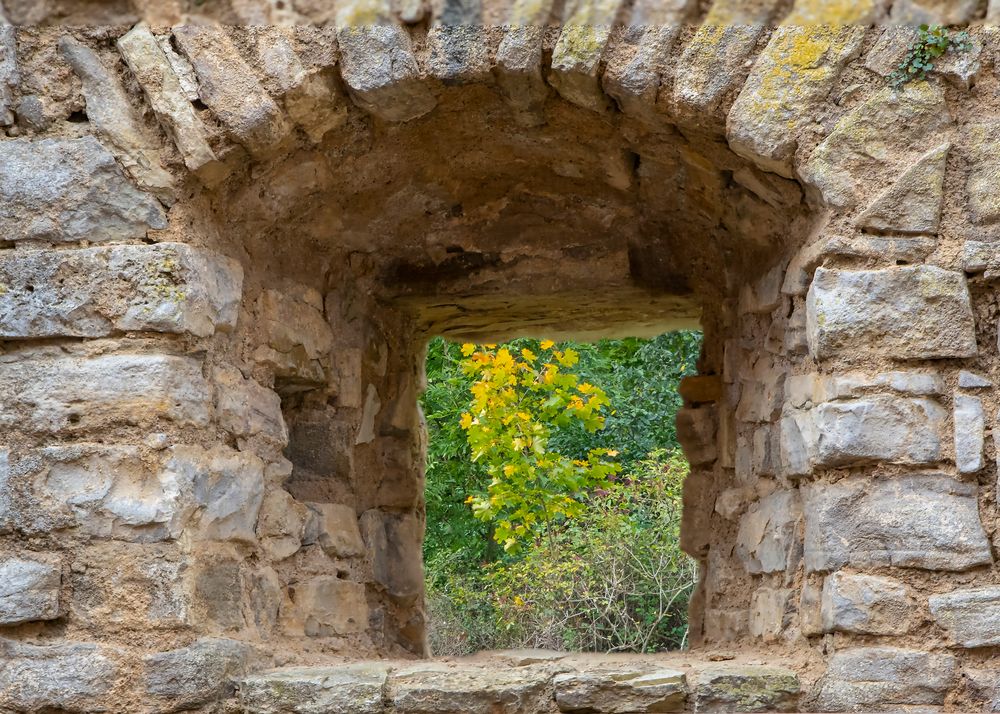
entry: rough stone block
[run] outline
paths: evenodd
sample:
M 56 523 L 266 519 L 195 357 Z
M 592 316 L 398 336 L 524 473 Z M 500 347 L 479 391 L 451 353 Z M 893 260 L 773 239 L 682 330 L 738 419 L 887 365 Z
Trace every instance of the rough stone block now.
M 963 369 L 959 374 L 958 386 L 963 389 L 977 389 L 992 388 L 994 384 L 990 380 L 978 374 Z
M 349 712 L 353 714 L 384 714 L 383 696 L 386 685 L 388 667 L 374 663 L 364 663 L 325 668 L 319 667 L 293 667 L 275 670 L 243 679 L 238 686 L 238 700 L 245 709 L 260 714 L 284 714 L 288 712 L 299 712 L 303 714 L 325 714 L 329 712 Z
M 300 630 L 309 637 L 326 637 L 361 633 L 368 627 L 368 609 L 365 585 L 330 576 L 308 579 L 290 586 L 291 608 L 281 614 L 289 629 Z
M 587 712 L 595 714 L 639 714 L 647 712 L 660 712 L 683 711 L 686 695 L 686 679 L 683 672 L 671 670 L 650 671 L 646 670 L 626 671 L 617 670 L 611 673 L 574 672 L 556 675 L 553 681 L 556 703 L 560 712 Z
M 861 353 L 903 359 L 964 358 L 977 355 L 975 328 L 968 289 L 964 275 L 932 266 L 918 266 L 889 269 L 856 271 L 817 269 L 807 300 L 807 320 L 810 351 L 818 360 Z
M 233 640 L 205 638 L 199 640 L 185 648 L 148 655 L 143 660 L 145 671 L 145 686 L 148 694 L 160 700 L 170 700 L 174 709 L 186 709 L 210 703 L 232 696 L 235 689 L 234 680 L 246 674 L 252 650 L 247 644 Z
M 393 599 L 410 603 L 423 593 L 424 585 L 423 580 L 421 546 L 423 535 L 423 525 L 416 515 L 389 513 L 371 509 L 363 514 L 360 521 L 360 527 L 376 582 L 380 584 Z
M 220 328 L 226 330 L 236 326 L 242 292 L 243 271 L 239 264 L 222 256 L 180 244 L 167 243 L 152 245 L 128 245 L 67 251 L 14 252 L 0 256 L 0 338 L 98 337 L 125 330 L 156 331 L 171 333 L 188 332 L 205 338 Z
M 895 580 L 882 577 L 836 572 L 826 578 L 822 589 L 821 614 L 823 629 L 827 632 L 839 631 L 854 634 L 903 635 L 911 629 L 914 604 L 903 584 Z
M 60 615 L 59 600 L 61 581 L 61 572 L 58 566 L 44 561 L 14 557 L 0 560 L 0 625 L 11 625 L 25 622 L 56 619 Z
M 84 240 L 94 243 L 144 238 L 149 229 L 166 229 L 167 223 L 163 209 L 155 199 L 139 190 L 126 179 L 114 158 L 95 138 L 89 136 L 76 139 L 17 139 L 0 142 L 0 236 L 9 241 L 36 240 L 63 243 Z
M 796 491 L 782 490 L 771 495 L 752 505 L 740 520 L 735 551 L 749 574 L 783 572 L 788 566 L 791 555 L 798 542 L 797 530 L 802 514 L 801 506 Z
M 979 517 L 976 485 L 958 481 L 946 475 L 929 473 L 877 479 L 847 478 L 835 483 L 815 483 L 802 486 L 805 516 L 805 565 L 809 572 L 835 570 L 846 565 L 858 567 L 912 567 L 933 570 L 960 571 L 992 562 L 991 551 Z
M 365 546 L 359 529 L 357 513 L 353 507 L 339 504 L 317 503 L 306 504 L 312 513 L 303 540 L 305 544 L 318 543 L 327 555 L 334 558 L 349 558 L 364 554 Z
M 978 472 L 984 467 L 985 417 L 982 401 L 978 398 L 956 393 L 954 397 L 954 435 L 955 461 L 959 473 L 965 474 Z
M 429 54 L 428 65 L 431 74 L 447 85 L 458 85 L 473 82 L 481 82 L 490 76 L 490 46 L 484 24 L 482 3 L 478 0 L 446 0 L 435 7 L 434 18 L 428 33 Z
M 258 384 L 255 380 L 243 377 L 239 370 L 227 367 L 213 369 L 213 378 L 216 386 L 215 395 L 216 416 L 221 426 L 238 438 L 247 439 L 258 437 L 270 444 L 283 448 L 288 444 L 288 434 L 281 409 L 281 398 L 277 393 Z
M 717 375 L 699 375 L 684 378 L 680 381 L 678 392 L 685 401 L 696 404 L 716 402 L 722 398 L 723 391 L 721 378 Z
M 717 413 L 715 407 L 703 407 L 698 409 L 682 409 L 677 412 L 676 420 L 678 440 L 682 447 L 689 462 L 693 465 L 699 465 L 713 462 L 717 456 L 716 432 L 717 428 Z
M 969 648 L 1000 646 L 1000 587 L 986 587 L 974 589 L 953 591 L 949 593 L 929 596 L 929 604 L 931 613 L 938 625 L 947 630 L 952 640 L 962 647 Z
M 0 638 L 0 660 L 5 663 L 0 669 L 0 706 L 7 711 L 20 712 L 62 711 L 71 712 L 107 711 L 106 694 L 115 686 L 119 669 L 107 650 L 95 644 L 69 643 L 47 646 L 34 646 Z
M 15 118 L 12 110 L 14 101 L 13 91 L 18 85 L 20 81 L 20 75 L 18 69 L 16 46 L 16 36 L 14 27 L 0 18 L 0 126 L 9 126 L 13 124 Z
M 751 599 L 749 631 L 751 636 L 768 641 L 775 641 L 780 637 L 785 627 L 791 599 L 792 590 L 785 588 L 778 589 L 762 587 L 755 590 Z
M 992 225 L 1000 221 L 1000 193 L 996 188 L 1000 179 L 1000 130 L 995 119 L 991 117 L 981 121 L 970 122 L 964 129 L 968 144 L 969 171 L 966 186 L 968 198 L 967 209 L 970 220 L 976 225 Z
M 291 293 L 268 290 L 261 295 L 259 306 L 260 320 L 267 343 L 257 349 L 254 356 L 257 361 L 269 365 L 283 382 L 283 390 L 293 387 L 286 382 L 300 383 L 306 389 L 326 382 L 326 374 L 319 360 L 328 356 L 333 345 L 333 332 L 322 311 L 322 297 L 314 291 L 304 289 Z
M 389 684 L 389 701 L 397 714 L 493 714 L 498 711 L 507 714 L 530 714 L 546 710 L 553 696 L 549 684 L 551 674 L 546 668 L 530 667 L 502 670 L 491 669 L 457 670 L 433 663 L 415 665 L 392 674 Z
M 208 628 L 220 628 L 225 631 L 238 631 L 245 626 L 243 576 L 242 570 L 245 562 L 236 552 L 227 548 L 222 550 L 200 556 L 192 575 L 191 620 L 204 630 Z
M 792 671 L 777 667 L 745 665 L 722 665 L 697 672 L 697 681 L 694 691 L 694 711 L 698 713 L 707 712 L 784 712 L 795 711 L 800 693 L 800 685 L 797 675 Z
M 913 650 L 885 647 L 851 649 L 836 653 L 830 658 L 827 672 L 818 685 L 817 706 L 820 711 L 838 712 L 843 711 L 860 711 L 889 708 L 900 705 L 942 705 L 957 664 L 952 655 L 934 654 Z
M 563 27 L 553 51 L 549 82 L 563 98 L 586 109 L 602 112 L 609 108 L 609 99 L 601 90 L 599 74 L 601 59 L 615 23 L 621 0 L 574 0 L 566 5 Z
M 211 390 L 203 376 L 201 362 L 192 358 L 157 355 L 114 354 L 96 357 L 42 358 L 0 363 L 0 428 L 66 433 L 78 430 L 105 429 L 114 424 L 146 425 L 161 419 L 199 426 L 207 426 L 211 413 Z
M 257 531 L 265 551 L 272 560 L 278 561 L 289 557 L 298 551 L 302 544 L 307 523 L 312 513 L 305 505 L 297 501 L 283 488 L 275 488 L 267 492 L 260 508 Z
M 932 150 L 921 157 L 911 166 L 891 185 L 878 195 L 856 220 L 856 225 L 870 230 L 910 234 L 937 234 L 939 225 L 941 209 L 944 193 L 944 182 L 947 159 L 950 144 L 946 143 Z

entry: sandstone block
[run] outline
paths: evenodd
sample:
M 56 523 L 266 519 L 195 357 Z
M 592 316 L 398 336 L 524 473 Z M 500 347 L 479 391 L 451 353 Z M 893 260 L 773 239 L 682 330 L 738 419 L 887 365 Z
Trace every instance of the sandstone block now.
M 981 470 L 984 466 L 985 424 L 985 415 L 981 399 L 961 394 L 954 394 L 954 435 L 955 461 L 959 473 L 975 473 Z
M 105 696 L 115 685 L 119 669 L 106 650 L 95 644 L 73 643 L 45 646 L 34 646 L 0 638 L 0 658 L 5 664 L 0 670 L 0 707 L 16 712 L 62 711 L 73 712 L 107 711 Z
M 617 671 L 609 673 L 574 672 L 556 675 L 554 679 L 555 699 L 560 712 L 588 712 L 596 714 L 637 714 L 647 712 L 659 712 L 682 711 L 686 697 L 686 678 L 682 672 L 671 670 L 654 671 Z
M 744 665 L 721 665 L 698 672 L 694 695 L 694 711 L 699 713 L 706 712 L 729 712 L 733 711 L 752 712 L 760 711 L 779 712 L 795 711 L 800 692 L 799 679 L 793 671 L 777 667 Z
M 371 509 L 361 516 L 360 527 L 376 582 L 380 584 L 392 598 L 405 602 L 412 601 L 423 593 L 423 581 L 421 547 L 423 535 L 423 525 L 415 515 L 390 513 Z
M 822 589 L 821 616 L 824 632 L 838 631 L 856 634 L 889 635 L 903 635 L 911 628 L 914 604 L 903 584 L 895 580 L 882 577 L 836 572 L 826 578 Z
M 965 129 L 969 146 L 968 152 L 969 170 L 966 187 L 968 197 L 967 208 L 970 220 L 976 225 L 992 225 L 1000 221 L 1000 193 L 995 189 L 1000 178 L 1000 155 L 997 150 L 1000 145 L 1000 131 L 992 117 L 983 121 L 970 123 Z
M 847 478 L 833 484 L 817 483 L 803 485 L 805 521 L 805 563 L 808 572 L 835 570 L 846 565 L 858 567 L 912 567 L 933 570 L 960 571 L 992 562 L 991 551 L 979 517 L 976 485 L 957 481 L 944 474 L 920 474 L 871 480 L 866 478 Z
M 880 270 L 857 271 L 817 269 L 807 299 L 807 321 L 810 350 L 818 360 L 864 352 L 899 359 L 965 358 L 977 355 L 975 327 L 966 280 L 962 274 L 931 266 L 919 266 Z
M 0 625 L 11 625 L 25 622 L 56 619 L 60 615 L 59 600 L 61 581 L 61 573 L 59 567 L 48 562 L 38 560 L 14 557 L 0 560 Z
M 252 651 L 247 644 L 233 640 L 204 638 L 185 648 L 148 655 L 143 660 L 145 671 L 145 687 L 149 695 L 161 700 L 170 700 L 175 708 L 186 709 L 214 702 L 231 696 L 235 689 L 234 680 L 245 674 Z
M 1000 644 L 1000 587 L 986 587 L 974 589 L 953 591 L 949 593 L 930 596 L 929 601 L 931 613 L 938 625 L 947 630 L 952 640 L 963 648 L 994 647 Z
M 277 393 L 258 384 L 255 380 L 243 377 L 238 369 L 220 366 L 213 371 L 213 378 L 216 386 L 215 395 L 216 414 L 221 426 L 238 438 L 247 439 L 258 437 L 269 444 L 284 448 L 288 443 L 288 434 L 281 409 L 281 399 Z
M 302 383 L 306 389 L 312 385 L 325 383 L 326 377 L 323 366 L 319 361 L 330 354 L 333 344 L 333 332 L 322 311 L 322 297 L 312 291 L 303 288 L 298 294 L 268 290 L 262 294 L 259 306 L 260 320 L 267 342 L 255 351 L 255 360 L 273 367 L 277 377 Z
M 485 669 L 452 669 L 436 664 L 419 664 L 392 674 L 389 684 L 389 700 L 397 714 L 494 714 L 498 712 L 505 714 L 531 714 L 546 710 L 553 695 L 549 686 L 550 674 L 545 668 L 527 667 L 505 670 Z
M 857 219 L 856 223 L 859 227 L 880 231 L 915 234 L 937 234 L 944 191 L 945 171 L 950 144 L 946 143 L 923 155 L 892 184 L 879 194 Z
M 836 653 L 829 660 L 827 673 L 818 685 L 817 706 L 822 711 L 860 711 L 904 705 L 941 705 L 950 686 L 956 665 L 955 658 L 950 655 L 931 654 L 919 651 L 887 647 L 854 648 Z
M 257 525 L 257 533 L 267 554 L 274 560 L 282 560 L 294 554 L 301 547 L 307 522 L 312 512 L 303 504 L 298 502 L 284 488 L 276 488 L 267 492 L 263 499 Z
M 680 382 L 678 392 L 685 401 L 697 404 L 714 402 L 722 399 L 722 379 L 716 375 L 699 375 L 683 378 Z
M 168 225 L 163 208 L 150 196 L 140 191 L 125 178 L 114 158 L 95 138 L 88 136 L 76 139 L 17 139 L 0 142 L 0 234 L 8 241 L 35 240 L 62 243 L 84 240 L 94 243 L 143 238 L 150 229 L 164 229 Z
M 287 613 L 283 612 L 283 619 L 300 623 L 305 634 L 311 637 L 326 637 L 364 632 L 368 625 L 368 609 L 365 585 L 340 579 L 336 577 L 316 577 L 296 584 L 288 589 L 294 608 Z
M 366 663 L 325 668 L 319 667 L 293 667 L 275 670 L 243 679 L 238 685 L 238 700 L 245 709 L 262 714 L 284 714 L 289 711 L 304 714 L 326 714 L 330 712 L 350 712 L 354 714 L 384 714 L 383 693 L 386 686 L 388 667 L 374 663 Z
M 327 555 L 334 558 L 349 558 L 364 554 L 365 547 L 360 531 L 356 512 L 353 507 L 339 504 L 317 503 L 308 503 L 311 514 L 303 541 L 308 544 L 318 543 Z
M 163 243 L 154 245 L 127 245 L 66 251 L 34 251 L 0 256 L 0 337 L 12 338 L 77 337 L 101 337 L 116 331 L 132 330 L 189 333 L 202 337 L 235 327 L 242 295 L 243 270 L 239 264 L 222 256 L 180 244 Z
M 201 362 L 192 358 L 157 355 L 112 354 L 98 357 L 42 358 L 0 363 L 0 427 L 52 432 L 105 428 L 113 424 L 150 424 L 159 419 L 200 426 L 208 425 L 211 412 L 211 391 L 203 376 Z
M 792 590 L 785 588 L 772 588 L 760 587 L 755 590 L 751 599 L 749 631 L 751 636 L 768 641 L 775 641 L 782 635 L 786 622 Z
M 0 19 L 0 126 L 9 126 L 14 123 L 13 106 L 13 91 L 20 82 L 16 53 L 16 37 L 14 27 Z
M 793 550 L 798 544 L 798 527 L 802 514 L 801 506 L 796 491 L 783 490 L 770 495 L 751 506 L 740 521 L 735 552 L 742 561 L 747 571 L 752 574 L 783 572 L 788 565 Z
M 717 456 L 716 434 L 717 428 L 717 416 L 716 409 L 712 407 L 704 407 L 697 409 L 682 409 L 678 411 L 676 419 L 678 440 L 682 447 L 689 462 L 693 465 L 699 465 L 713 462 Z
M 601 88 L 599 78 L 600 63 L 622 0 L 574 0 L 567 4 L 563 27 L 553 51 L 549 81 L 564 99 L 587 109 L 602 112 L 608 109 L 609 101 Z

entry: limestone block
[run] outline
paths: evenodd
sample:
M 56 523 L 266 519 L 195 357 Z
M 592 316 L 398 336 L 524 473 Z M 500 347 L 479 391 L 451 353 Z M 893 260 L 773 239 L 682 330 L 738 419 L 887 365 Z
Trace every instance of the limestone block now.
M 507 102 L 518 112 L 538 113 L 550 91 L 541 73 L 544 28 L 553 9 L 554 0 L 516 0 L 511 6 L 508 22 L 509 28 L 502 38 L 496 54 L 495 76 Z M 529 123 L 537 123 L 542 120 L 536 119 Z
M 908 370 L 879 373 L 872 375 L 856 372 L 830 375 L 819 379 L 817 384 L 819 396 L 812 401 L 818 402 L 863 397 L 869 390 L 890 391 L 905 395 L 920 396 L 942 396 L 945 392 L 945 383 L 938 373 Z
M 824 628 L 822 623 L 821 606 L 822 591 L 807 579 L 802 586 L 799 603 L 799 624 L 802 634 L 808 637 L 824 634 Z
M 267 492 L 261 505 L 257 527 L 257 534 L 261 539 L 264 550 L 274 561 L 282 560 L 296 553 L 301 547 L 307 521 L 311 512 L 304 504 L 297 502 L 284 488 L 277 488 Z
M 956 665 L 955 657 L 945 654 L 934 654 L 913 650 L 885 647 L 865 647 L 838 652 L 830 658 L 826 674 L 818 683 L 817 708 L 822 711 L 860 711 L 902 705 L 941 705 L 951 684 Z
M 650 671 L 646 670 L 617 670 L 612 673 L 571 672 L 556 675 L 553 681 L 556 703 L 560 712 L 588 712 L 596 714 L 638 714 L 646 712 L 659 712 L 682 711 L 686 697 L 686 679 L 683 672 L 671 670 Z
M 694 711 L 698 713 L 744 711 L 788 712 L 797 710 L 800 688 L 798 677 L 793 671 L 779 667 L 752 665 L 732 665 L 717 665 L 698 672 L 694 695 Z
M 953 25 L 966 23 L 973 19 L 978 3 L 973 0 L 897 0 L 893 3 L 890 19 L 893 23 L 908 25 L 932 24 Z
M 749 612 L 745 609 L 711 609 L 706 611 L 704 619 L 704 639 L 709 642 L 731 642 L 738 641 L 747 637 L 749 632 Z
M 727 123 L 727 136 L 732 150 L 762 168 L 788 178 L 794 178 L 793 161 L 797 143 L 798 130 L 813 120 L 818 105 L 825 100 L 844 65 L 859 53 L 865 33 L 863 28 L 849 24 L 796 24 L 791 18 L 775 31 L 730 111 Z
M 755 590 L 752 596 L 750 610 L 750 635 L 768 641 L 776 641 L 781 635 L 784 628 L 792 591 L 785 588 L 778 589 L 762 587 Z
M 298 582 L 288 588 L 293 608 L 281 615 L 286 622 L 295 622 L 308 637 L 326 637 L 353 634 L 365 631 L 368 626 L 368 609 L 365 586 L 358 583 L 332 577 L 316 577 Z
M 259 319 L 266 342 L 254 354 L 256 360 L 272 367 L 279 378 L 290 379 L 310 385 L 325 383 L 326 376 L 320 360 L 328 356 L 333 346 L 333 332 L 322 311 L 322 297 L 315 291 L 303 288 L 287 292 L 268 290 L 261 295 L 259 306 Z
M 143 659 L 146 693 L 159 700 L 170 700 L 176 709 L 187 709 L 210 703 L 232 696 L 235 689 L 234 680 L 246 674 L 252 650 L 247 644 L 229 639 L 203 638 L 184 648 L 148 655 Z
M 245 439 L 259 437 L 268 443 L 282 448 L 288 444 L 288 435 L 281 408 L 281 399 L 277 393 L 262 386 L 252 379 L 244 378 L 238 369 L 227 367 L 218 367 L 213 370 L 213 379 L 215 383 L 215 404 L 218 421 L 222 427 L 237 437 Z
M 194 358 L 153 355 L 114 354 L 96 357 L 42 358 L 0 363 L 0 427 L 49 432 L 62 432 L 106 428 L 112 424 L 152 424 L 158 419 L 200 426 L 208 425 L 211 412 L 211 391 L 203 376 L 201 363 Z
M 861 477 L 847 478 L 832 484 L 816 483 L 803 485 L 805 521 L 805 564 L 808 572 L 835 570 L 846 565 L 857 567 L 910 567 L 934 570 L 960 571 L 992 562 L 992 555 L 979 517 L 976 485 L 955 480 L 947 475 L 926 473 L 873 480 Z
M 784 265 L 780 264 L 773 267 L 753 283 L 747 283 L 741 288 L 739 305 L 741 313 L 770 313 L 780 305 L 782 301 L 781 288 L 784 277 Z
M 291 711 L 307 714 L 324 714 L 328 712 L 350 712 L 354 714 L 384 714 L 383 693 L 386 686 L 388 666 L 374 663 L 340 665 L 333 667 L 292 667 L 275 670 L 243 679 L 238 684 L 238 700 L 244 709 L 262 714 L 284 714 Z
M 571 0 L 566 6 L 563 26 L 553 51 L 549 81 L 564 99 L 587 109 L 602 112 L 609 108 L 609 101 L 601 89 L 599 77 L 600 63 L 621 5 L 621 0 Z
M 954 433 L 955 461 L 959 473 L 975 473 L 984 468 L 985 418 L 982 401 L 978 398 L 956 393 L 954 397 Z
M 938 625 L 948 631 L 950 638 L 963 648 L 994 647 L 1000 644 L 1000 587 L 986 587 L 973 589 L 953 591 L 949 593 L 929 596 L 929 604 L 931 613 Z
M 25 622 L 56 619 L 60 616 L 59 599 L 61 580 L 61 574 L 59 566 L 43 560 L 12 557 L 0 559 L 0 625 L 11 625 Z
M 113 156 L 93 137 L 87 136 L 76 139 L 17 139 L 0 142 L 0 234 L 8 241 L 35 240 L 63 243 L 84 240 L 94 243 L 144 238 L 150 229 L 163 229 L 167 227 L 166 213 L 157 201 L 131 184 L 123 174 Z
M 822 625 L 825 632 L 839 631 L 853 634 L 890 635 L 902 635 L 909 631 L 913 624 L 914 603 L 903 584 L 896 580 L 883 577 L 836 572 L 826 578 L 822 589 L 821 612 Z
M 190 62 L 200 81 L 199 96 L 240 144 L 254 155 L 266 155 L 288 136 L 290 127 L 282 111 L 264 89 L 225 31 L 221 27 L 204 24 L 200 25 L 188 24 L 174 27 L 173 33 L 181 50 Z
M 98 337 L 125 330 L 154 331 L 211 336 L 217 329 L 228 330 L 236 325 L 242 293 L 243 270 L 238 263 L 220 255 L 179 244 L 165 243 L 153 245 L 125 245 L 65 251 L 12 252 L 0 256 L 0 338 Z
M 839 208 L 854 207 L 861 198 L 864 187 L 873 183 L 890 165 L 911 154 L 914 147 L 941 146 L 945 134 L 953 125 L 942 88 L 927 82 L 909 83 L 899 90 L 885 88 L 878 91 L 843 117 L 831 133 L 812 153 L 799 172 L 804 181 L 817 189 L 827 204 Z
M 856 219 L 856 224 L 859 228 L 908 234 L 937 234 L 944 191 L 945 171 L 950 144 L 946 143 L 923 155 L 892 184 L 876 197 L 872 202 Z
M 203 630 L 240 631 L 246 624 L 244 612 L 244 568 L 247 562 L 235 550 L 223 549 L 199 558 L 191 576 L 191 621 Z
M 165 468 L 177 475 L 178 481 L 190 483 L 193 497 L 199 508 L 195 533 L 197 537 L 210 540 L 233 541 L 251 544 L 256 543 L 256 526 L 264 495 L 264 462 L 253 454 L 238 452 L 220 444 L 207 451 L 200 447 L 176 446 L 171 449 Z
M 621 111 L 627 115 L 644 119 L 649 122 L 658 122 L 664 115 L 657 110 L 656 105 L 665 65 L 680 35 L 682 27 L 678 19 L 687 15 L 687 6 L 693 4 L 684 0 L 677 0 L 672 3 L 660 3 L 655 0 L 647 0 L 633 9 L 633 25 L 624 39 L 633 47 L 631 52 L 623 52 L 621 45 L 615 48 L 616 52 L 608 59 L 602 82 L 604 92 L 614 99 Z M 636 22 L 635 16 L 643 6 L 648 7 L 668 6 L 673 13 L 668 10 L 666 21 Z
M 741 381 L 742 390 L 735 416 L 738 421 L 759 423 L 773 421 L 780 415 L 784 394 L 785 376 L 781 370 L 776 368 L 771 359 L 762 357 L 757 360 L 753 368 Z
M 676 416 L 678 440 L 682 447 L 689 462 L 693 465 L 699 465 L 713 462 L 717 456 L 716 434 L 717 426 L 717 415 L 715 407 L 703 407 L 698 409 L 682 409 L 678 411 Z
M 327 555 L 333 558 L 348 558 L 361 555 L 365 549 L 358 523 L 358 518 L 354 508 L 346 505 L 323 503 L 307 503 L 312 514 L 302 541 L 307 544 L 318 543 Z
M 959 372 L 958 386 L 963 389 L 979 389 L 992 388 L 993 384 L 990 380 L 978 374 L 965 370 Z
M 963 678 L 975 698 L 980 701 L 986 701 L 982 711 L 996 712 L 1000 710 L 1000 676 L 994 668 L 975 668 L 965 667 L 962 672 Z
M 419 664 L 394 672 L 389 681 L 389 701 L 397 714 L 490 714 L 500 711 L 511 714 L 528 714 L 546 710 L 552 697 L 552 691 L 549 685 L 551 674 L 545 667 L 525 667 L 513 669 L 494 669 L 456 670 L 440 664 Z
M 208 142 L 206 129 L 196 114 L 185 86 L 183 75 L 179 75 L 147 26 L 141 23 L 117 41 L 118 47 L 133 74 L 145 93 L 153 110 L 164 129 L 173 139 L 188 169 L 202 175 L 217 163 L 216 157 Z
M 975 327 L 967 284 L 964 275 L 932 266 L 918 266 L 879 270 L 847 271 L 817 268 L 807 299 L 807 320 L 810 351 L 818 360 L 862 352 L 899 359 L 965 358 L 977 355 Z
M 735 551 L 749 573 L 754 574 L 782 572 L 787 568 L 793 549 L 798 545 L 798 529 L 802 514 L 801 505 L 796 491 L 782 490 L 768 496 L 750 507 L 740 520 Z
M 16 52 L 16 37 L 14 27 L 0 19 L 0 126 L 9 126 L 14 123 L 13 106 L 13 92 L 20 82 Z
M 423 525 L 415 515 L 389 513 L 370 509 L 361 516 L 360 527 L 376 583 L 380 584 L 392 598 L 405 602 L 411 602 L 423 593 L 423 580 L 421 546 L 423 535 Z
M 403 122 L 418 118 L 433 110 L 437 101 L 427 85 L 421 79 L 409 34 L 392 17 L 388 0 L 351 0 L 338 5 L 336 21 L 338 42 L 341 50 L 341 74 L 354 101 L 363 109 L 386 121 Z
M 966 151 L 969 170 L 966 187 L 968 197 L 967 208 L 970 220 L 976 225 L 992 225 L 1000 221 L 1000 192 L 996 189 L 1000 180 L 1000 128 L 994 118 L 986 118 L 982 121 L 972 122 L 963 128 L 967 141 Z
M 96 644 L 68 642 L 55 645 L 36 646 L 0 638 L 0 661 L 4 661 L 4 667 L 0 668 L 0 706 L 9 711 L 21 712 L 60 711 L 76 712 L 107 711 L 105 695 L 117 684 L 119 667 L 110 656 L 110 651 Z
M 489 44 L 484 26 L 483 9 L 480 0 L 439 0 L 435 5 L 434 17 L 428 33 L 428 43 L 430 50 L 428 65 L 431 75 L 439 79 L 446 85 L 455 85 L 486 80 L 489 76 L 490 68 Z

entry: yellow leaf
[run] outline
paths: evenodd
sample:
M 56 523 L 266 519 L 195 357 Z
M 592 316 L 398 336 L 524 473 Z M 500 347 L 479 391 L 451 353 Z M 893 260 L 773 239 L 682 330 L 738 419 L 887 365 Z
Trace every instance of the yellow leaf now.
M 546 350 L 551 349 L 555 345 L 554 341 L 550 340 L 545 340 L 540 343 L 541 349 Z
M 471 356 L 475 351 L 476 348 L 474 344 L 467 343 L 462 345 L 461 351 L 464 356 L 467 357 Z
M 513 465 L 508 464 L 504 466 L 503 471 L 506 476 L 512 476 L 516 469 Z
M 530 350 L 525 348 L 520 352 L 524 358 L 529 361 L 535 361 L 538 357 Z
M 473 420 L 472 415 L 468 413 L 463 413 L 460 420 L 460 425 L 463 429 L 467 429 L 471 427 Z

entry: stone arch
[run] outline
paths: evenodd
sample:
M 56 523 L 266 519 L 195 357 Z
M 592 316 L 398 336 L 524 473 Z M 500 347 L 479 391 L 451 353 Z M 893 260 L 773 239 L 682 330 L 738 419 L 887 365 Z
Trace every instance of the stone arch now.
M 338 3 L 110 3 L 95 17 L 88 3 L 6 1 L 11 24 L 0 23 L 0 570 L 16 588 L 0 595 L 0 705 L 15 710 L 212 706 L 249 670 L 352 656 L 424 655 L 421 560 L 423 431 L 416 398 L 422 384 L 421 341 L 434 334 L 481 340 L 525 334 L 604 336 L 700 324 L 707 338 L 697 377 L 684 383 L 678 429 L 694 468 L 685 488 L 683 547 L 703 565 L 692 613 L 692 641 L 701 648 L 725 646 L 790 662 L 794 672 L 737 669 L 691 677 L 689 705 L 727 709 L 753 706 L 725 689 L 736 676 L 763 707 L 825 710 L 966 702 L 995 695 L 988 669 L 1000 608 L 990 539 L 997 502 L 984 437 L 996 359 L 993 297 L 996 139 L 984 95 L 995 85 L 990 25 L 975 26 L 971 51 L 947 55 L 927 82 L 885 87 L 909 37 L 883 20 L 911 21 L 934 11 L 915 1 L 838 3 L 570 3 L 550 27 L 552 5 Z M 278 688 L 334 697 L 313 671 L 252 679 L 239 694 L 249 711 L 271 711 Z M 376 692 L 369 711 L 408 711 L 406 679 L 364 669 L 347 679 Z M 981 21 L 969 3 L 955 22 Z

